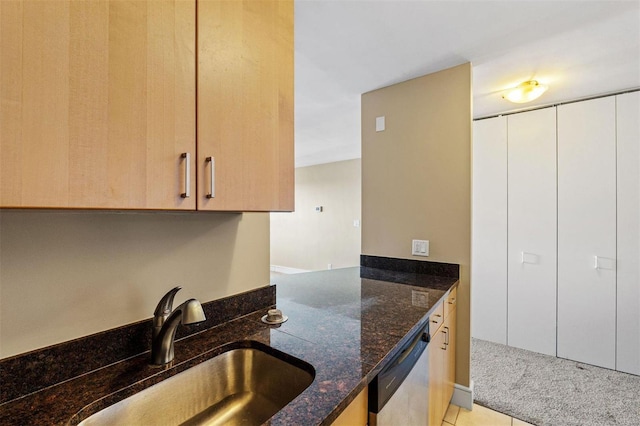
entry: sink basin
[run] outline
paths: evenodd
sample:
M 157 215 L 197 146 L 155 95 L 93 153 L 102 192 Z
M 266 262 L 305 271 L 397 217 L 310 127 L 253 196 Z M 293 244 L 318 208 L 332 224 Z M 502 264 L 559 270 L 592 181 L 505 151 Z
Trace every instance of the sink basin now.
M 137 393 L 86 418 L 80 425 L 231 425 L 260 425 L 284 407 L 312 383 L 315 373 L 311 365 L 266 346 L 251 342 L 253 347 L 233 348 Z

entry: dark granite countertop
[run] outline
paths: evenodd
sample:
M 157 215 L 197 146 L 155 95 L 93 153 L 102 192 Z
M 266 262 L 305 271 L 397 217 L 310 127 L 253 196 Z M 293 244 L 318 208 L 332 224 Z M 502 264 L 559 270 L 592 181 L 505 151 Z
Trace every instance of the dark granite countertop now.
M 272 281 L 276 286 L 276 305 L 290 319 L 279 326 L 269 326 L 259 320 L 268 307 L 177 341 L 175 345 L 176 360 L 171 368 L 161 369 L 148 366 L 148 352 L 104 367 L 0 405 L 0 424 L 75 424 L 93 413 L 151 385 L 225 351 L 232 342 L 253 341 L 261 343 L 310 363 L 315 368 L 316 376 L 311 385 L 267 423 L 273 425 L 329 425 L 372 379 L 410 336 L 424 324 L 433 308 L 457 282 L 457 278 L 406 272 L 390 271 L 367 267 L 355 267 L 328 271 L 278 276 Z M 415 291 L 427 292 L 416 299 Z

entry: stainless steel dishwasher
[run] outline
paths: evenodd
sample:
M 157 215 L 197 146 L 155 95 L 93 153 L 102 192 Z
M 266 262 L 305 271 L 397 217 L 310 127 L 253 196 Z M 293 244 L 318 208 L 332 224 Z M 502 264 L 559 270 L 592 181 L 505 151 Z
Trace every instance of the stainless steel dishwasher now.
M 415 333 L 409 341 L 376 377 L 369 385 L 369 426 L 388 426 L 392 425 L 415 426 L 428 426 L 428 387 L 429 383 L 428 344 L 430 340 L 428 321 L 425 326 Z

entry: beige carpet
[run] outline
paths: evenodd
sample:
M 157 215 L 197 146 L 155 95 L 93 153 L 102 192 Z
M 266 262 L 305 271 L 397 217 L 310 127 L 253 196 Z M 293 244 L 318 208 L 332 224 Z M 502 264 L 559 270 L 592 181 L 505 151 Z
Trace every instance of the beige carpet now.
M 493 343 L 472 338 L 472 365 L 471 372 L 474 383 L 475 402 L 492 409 L 540 426 L 640 426 L 640 377 Z

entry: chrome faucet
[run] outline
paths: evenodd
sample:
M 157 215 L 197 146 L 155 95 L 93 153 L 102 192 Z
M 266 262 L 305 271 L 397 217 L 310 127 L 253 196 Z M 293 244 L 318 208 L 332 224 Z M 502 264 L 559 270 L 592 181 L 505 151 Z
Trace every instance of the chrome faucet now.
M 173 300 L 175 295 L 182 287 L 177 286 L 165 294 L 159 302 L 154 312 L 153 327 L 153 333 L 151 355 L 151 361 L 153 365 L 164 365 L 170 362 L 174 359 L 174 343 L 176 331 L 179 324 L 192 324 L 204 321 L 206 318 L 200 302 L 195 299 L 189 299 L 174 309 L 172 311 Z

